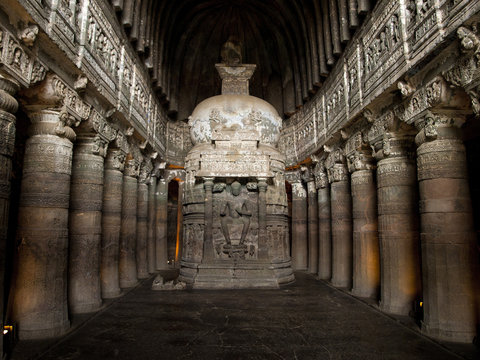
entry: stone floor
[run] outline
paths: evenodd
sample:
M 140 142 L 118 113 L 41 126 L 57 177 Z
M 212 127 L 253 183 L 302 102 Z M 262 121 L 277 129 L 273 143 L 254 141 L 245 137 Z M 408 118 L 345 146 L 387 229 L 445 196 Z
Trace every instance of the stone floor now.
M 108 302 L 101 311 L 93 315 L 73 318 L 73 330 L 64 338 L 53 341 L 23 341 L 18 343 L 11 358 L 16 360 L 31 359 L 138 359 L 327 359 L 437 359 L 480 358 L 480 352 L 472 345 L 461 345 L 438 344 L 421 335 L 415 329 L 415 324 L 409 318 L 394 319 L 379 312 L 374 307 L 305 274 L 298 272 L 296 282 L 279 290 L 209 291 L 194 290 L 176 291 L 150 291 L 153 278 L 147 280 L 121 298 Z

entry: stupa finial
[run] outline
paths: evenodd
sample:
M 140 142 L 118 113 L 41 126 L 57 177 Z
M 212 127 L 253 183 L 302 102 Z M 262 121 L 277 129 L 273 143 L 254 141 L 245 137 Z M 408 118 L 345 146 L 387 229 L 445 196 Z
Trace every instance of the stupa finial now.
M 228 94 L 247 95 L 249 94 L 249 80 L 255 71 L 256 65 L 252 64 L 242 64 L 242 43 L 232 36 L 231 36 L 222 47 L 221 52 L 222 64 L 216 64 L 217 71 L 222 79 L 222 94 L 224 95 Z

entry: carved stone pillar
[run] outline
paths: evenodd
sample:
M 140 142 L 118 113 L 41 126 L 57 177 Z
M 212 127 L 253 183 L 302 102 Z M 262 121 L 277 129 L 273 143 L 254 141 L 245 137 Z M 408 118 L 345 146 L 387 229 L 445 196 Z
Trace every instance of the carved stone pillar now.
M 415 166 L 413 158 L 413 139 L 410 129 L 402 127 L 392 114 L 388 113 L 374 123 L 368 134 L 369 143 L 375 147 L 375 156 L 378 160 L 377 167 L 378 226 L 380 245 L 381 292 L 380 297 L 380 309 L 388 313 L 403 315 L 408 315 L 415 300 L 420 298 L 421 287 L 418 232 L 417 196 L 416 190 L 417 186 Z
M 378 233 L 377 204 L 377 200 L 376 185 L 374 177 L 374 160 L 371 155 L 371 150 L 364 141 L 361 133 L 357 133 L 347 141 L 345 148 L 348 161 L 348 166 L 351 173 L 351 187 L 353 211 L 353 281 L 352 294 L 361 297 L 366 297 L 377 298 L 380 286 L 380 267 Z
M 0 143 L 0 309 L 4 310 L 4 280 L 6 244 L 7 238 L 11 186 L 10 185 L 11 172 L 15 138 L 15 125 L 16 119 L 14 115 L 18 108 L 18 103 L 12 95 L 18 90 L 19 86 L 15 81 L 0 75 L 0 139 L 2 139 Z M 0 324 L 3 329 L 3 310 L 0 316 Z M 0 345 L 0 353 L 3 352 L 1 344 Z
M 100 274 L 102 208 L 104 173 L 104 157 L 106 149 L 106 142 L 98 135 L 82 136 L 78 137 L 74 148 L 70 200 L 70 206 L 69 225 L 70 229 L 69 240 L 69 268 L 68 272 L 69 280 L 68 286 L 69 308 L 72 313 L 86 313 L 98 310 L 102 305 Z
M 147 183 L 150 181 L 150 174 L 153 168 L 153 167 L 149 158 L 145 158 L 142 164 L 138 183 L 137 212 L 137 226 L 136 249 L 137 275 L 139 279 L 145 279 L 149 277 L 148 264 L 148 217 L 149 205 L 148 203 L 149 191 Z
M 69 327 L 67 299 L 68 222 L 73 141 L 75 137 L 74 131 L 70 128 L 71 120 L 67 114 L 54 110 L 33 110 L 28 114 L 32 123 L 29 129 L 30 138 L 26 142 L 17 235 L 17 254 L 15 284 L 12 307 L 12 318 L 18 325 L 18 332 L 20 339 L 27 339 L 53 337 L 64 334 Z
M 294 176 L 291 183 L 292 187 L 292 266 L 294 270 L 308 270 L 308 252 L 307 207 L 307 194 L 305 189 L 298 174 L 295 178 Z
M 114 298 L 119 296 L 121 292 L 119 281 L 119 251 L 120 233 L 122 212 L 123 178 L 124 163 L 126 155 L 124 151 L 120 149 L 108 149 L 105 164 L 104 182 L 103 205 L 102 228 L 102 247 L 101 276 L 102 298 Z
M 132 158 L 126 160 L 123 180 L 122 203 L 122 217 L 120 243 L 119 268 L 119 279 L 121 288 L 129 288 L 138 285 L 136 262 L 136 244 L 137 202 L 137 191 L 138 163 Z
M 314 179 L 309 170 L 307 175 L 305 173 L 305 179 L 307 183 L 308 211 L 308 216 L 308 272 L 312 274 L 317 274 L 318 270 L 318 253 L 319 255 L 318 244 L 319 241 L 318 236 L 318 214 L 317 193 Z
M 178 190 L 177 213 L 177 243 L 175 263 L 176 267 L 180 267 L 180 262 L 182 258 L 183 248 L 183 205 L 184 185 L 184 181 L 180 180 L 178 183 Z
M 148 211 L 148 186 L 146 183 L 147 179 L 144 173 L 144 176 L 141 175 L 138 183 L 137 212 L 137 225 L 136 248 L 137 273 L 139 279 L 144 279 L 149 277 L 147 258 L 147 237 L 148 231 L 147 227 Z
M 259 216 L 258 220 L 259 226 L 259 243 L 258 247 L 259 251 L 258 258 L 261 259 L 268 259 L 267 232 L 267 210 L 266 193 L 268 185 L 267 184 L 267 178 L 258 178 L 258 189 L 259 193 L 258 206 Z
M 147 253 L 148 273 L 153 274 L 156 270 L 156 250 L 155 233 L 156 235 L 155 218 L 156 209 L 155 198 L 157 178 L 154 175 L 150 179 L 148 186 L 148 216 L 147 249 Z
M 333 286 L 351 289 L 352 283 L 352 209 L 349 178 L 345 160 L 342 150 L 339 149 L 329 154 L 326 164 L 331 190 L 331 212 L 332 252 L 332 276 L 331 281 Z
M 315 181 L 317 189 L 319 237 L 318 270 L 318 277 L 322 280 L 331 280 L 331 209 L 330 192 L 329 185 L 323 162 L 317 164 L 315 168 Z
M 447 341 L 471 342 L 476 334 L 477 316 L 476 301 L 479 295 L 478 278 L 478 256 L 469 189 L 466 156 L 459 126 L 465 121 L 462 117 L 453 117 L 449 114 L 434 114 L 430 112 L 415 123 L 420 130 L 416 137 L 417 149 L 417 162 L 420 199 L 421 233 L 424 317 L 422 329 L 426 334 Z
M 204 218 L 205 225 L 204 238 L 203 261 L 209 261 L 213 259 L 213 249 L 212 234 L 213 212 L 213 196 L 212 192 L 214 183 L 213 182 L 213 178 L 204 178 L 205 200 L 205 209 L 204 213 L 205 219 Z
M 156 199 L 156 262 L 156 270 L 163 270 L 168 269 L 167 233 L 168 202 L 168 184 L 165 179 L 159 179 L 157 184 Z

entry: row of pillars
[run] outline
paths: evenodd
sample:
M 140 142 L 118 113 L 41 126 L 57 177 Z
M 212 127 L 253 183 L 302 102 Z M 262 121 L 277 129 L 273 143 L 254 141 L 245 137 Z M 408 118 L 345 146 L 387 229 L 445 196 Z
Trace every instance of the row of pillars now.
M 110 144 L 94 132 L 74 131 L 71 118 L 60 109 L 40 109 L 34 106 L 25 106 L 30 123 L 25 149 L 17 228 L 13 277 L 7 316 L 9 321 L 16 323 L 20 339 L 46 338 L 64 334 L 70 326 L 69 314 L 98 311 L 102 305 L 102 300 L 120 296 L 123 289 L 131 288 L 158 270 L 167 269 L 167 182 L 148 173 L 141 173 L 139 162 L 114 140 Z M 0 155 L 1 167 L 1 229 L 0 240 L 4 249 L 7 238 L 10 195 L 10 173 L 15 135 L 15 115 L 18 105 L 13 95 L 19 87 L 14 81 L 0 76 L 0 113 L 2 146 Z M 1 267 L 3 282 L 5 266 L 3 256 Z M 2 143 L 7 138 L 7 147 Z
M 346 289 L 354 296 L 379 299 L 379 308 L 384 312 L 397 315 L 411 315 L 416 301 L 423 303 L 422 331 L 433 337 L 449 341 L 471 342 L 477 331 L 479 305 L 478 256 L 469 189 L 466 155 L 458 120 L 442 114 L 430 114 L 416 123 L 417 131 L 385 128 L 385 132 L 356 134 L 357 138 L 348 140 L 343 147 L 333 151 L 310 172 L 308 168 L 292 177 L 292 259 L 294 268 L 318 275 L 319 279 L 330 281 L 333 286 Z

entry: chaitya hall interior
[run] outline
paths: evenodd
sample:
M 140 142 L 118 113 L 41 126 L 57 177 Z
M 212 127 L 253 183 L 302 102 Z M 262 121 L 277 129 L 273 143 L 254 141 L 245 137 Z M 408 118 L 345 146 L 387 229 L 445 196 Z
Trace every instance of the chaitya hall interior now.
M 0 350 L 1 359 L 355 359 L 475 359 L 480 352 L 480 0 L 1 0 L 0 9 L 0 305 L 3 334 Z

